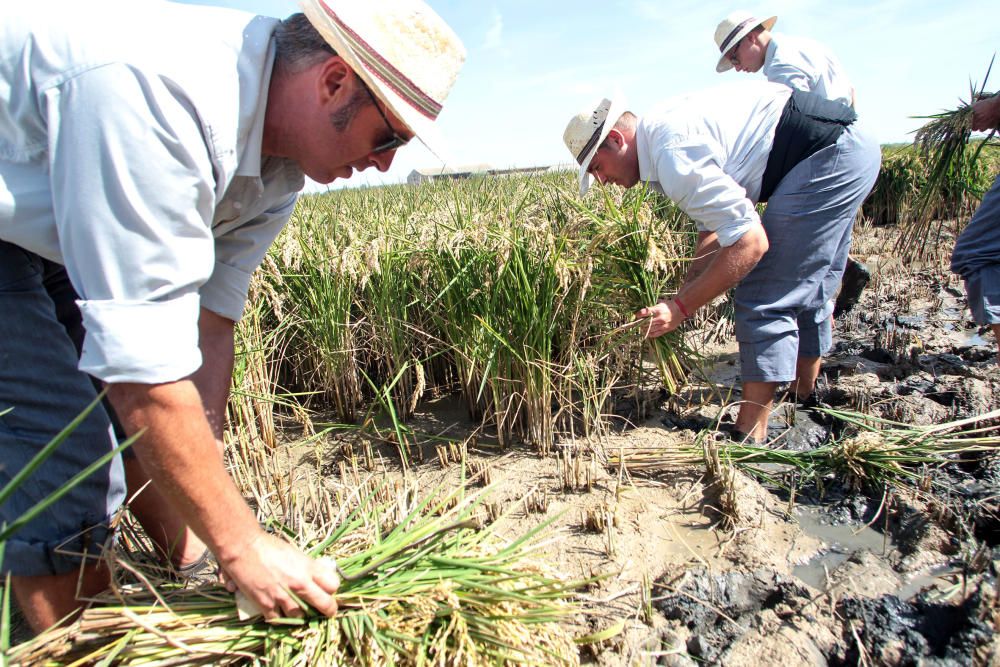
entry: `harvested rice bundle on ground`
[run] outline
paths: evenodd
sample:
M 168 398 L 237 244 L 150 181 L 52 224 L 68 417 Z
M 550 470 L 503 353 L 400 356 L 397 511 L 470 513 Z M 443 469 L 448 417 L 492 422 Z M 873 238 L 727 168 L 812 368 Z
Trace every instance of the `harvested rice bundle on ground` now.
M 623 465 L 629 472 L 651 474 L 674 468 L 704 464 L 711 470 L 722 462 L 764 479 L 775 480 L 785 473 L 794 473 L 799 483 L 819 479 L 828 474 L 842 475 L 860 484 L 888 485 L 906 479 L 920 479 L 923 468 L 943 465 L 967 455 L 1000 450 L 1000 410 L 957 421 L 929 426 L 909 425 L 854 412 L 823 409 L 825 413 L 851 426 L 850 432 L 827 445 L 806 451 L 783 449 L 779 440 L 768 447 L 713 441 L 707 433 L 694 446 L 660 449 L 617 450 L 610 458 L 609 466 Z
M 73 625 L 47 632 L 11 651 L 13 664 L 121 664 L 125 665 L 240 664 L 299 665 L 577 665 L 579 655 L 567 630 L 556 623 L 577 610 L 566 600 L 580 583 L 564 583 L 527 560 L 541 545 L 538 536 L 544 525 L 502 547 L 491 528 L 477 529 L 476 517 L 484 494 L 464 499 L 459 492 L 421 502 L 398 525 L 383 525 L 395 510 L 392 503 L 379 505 L 367 499 L 323 539 L 306 547 L 314 557 L 335 557 L 342 577 L 336 617 L 329 619 L 306 612 L 306 619 L 285 619 L 267 624 L 258 618 L 242 620 L 232 595 L 219 586 L 192 589 L 160 581 L 128 586 L 110 593 Z

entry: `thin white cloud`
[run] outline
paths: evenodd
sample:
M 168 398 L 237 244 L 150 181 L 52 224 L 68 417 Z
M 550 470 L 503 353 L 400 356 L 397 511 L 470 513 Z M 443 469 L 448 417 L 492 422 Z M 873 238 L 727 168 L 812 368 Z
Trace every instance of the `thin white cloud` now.
M 667 22 L 671 19 L 671 12 L 663 3 L 646 0 L 640 0 L 634 4 L 633 9 L 634 13 L 647 21 Z
M 494 7 L 489 28 L 487 29 L 483 44 L 484 50 L 503 50 L 504 45 L 503 36 L 504 26 L 503 17 L 498 10 Z

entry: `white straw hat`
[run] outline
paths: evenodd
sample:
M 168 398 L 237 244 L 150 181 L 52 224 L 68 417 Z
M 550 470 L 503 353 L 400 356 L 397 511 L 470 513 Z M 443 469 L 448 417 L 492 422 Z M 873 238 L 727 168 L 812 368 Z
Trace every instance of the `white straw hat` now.
M 617 121 L 626 110 L 625 101 L 622 95 L 616 92 L 611 98 L 602 99 L 594 110 L 584 110 L 573 116 L 567 125 L 563 136 L 564 142 L 575 160 L 580 165 L 579 176 L 580 195 L 584 196 L 593 181 L 587 170 L 594 155 Z
M 301 0 L 300 6 L 310 22 L 337 53 L 372 90 L 379 99 L 440 159 L 443 145 L 434 123 L 465 59 L 466 52 L 459 38 L 445 22 L 421 0 Z
M 727 53 L 744 37 L 758 26 L 762 25 L 767 30 L 771 30 L 777 20 L 776 15 L 764 20 L 756 17 L 746 11 L 735 11 L 727 16 L 718 26 L 715 32 L 715 41 L 720 51 L 721 55 L 716 68 L 716 72 L 725 72 L 732 68 L 732 64 L 727 57 Z

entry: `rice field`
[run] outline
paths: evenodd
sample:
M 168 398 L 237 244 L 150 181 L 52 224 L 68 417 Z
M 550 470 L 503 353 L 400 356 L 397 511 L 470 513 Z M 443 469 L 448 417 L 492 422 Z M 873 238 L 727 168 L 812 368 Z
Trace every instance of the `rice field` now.
M 927 189 L 931 160 L 912 144 L 882 146 L 882 166 L 874 188 L 862 207 L 862 213 L 872 224 L 881 225 L 905 224 L 918 215 L 921 204 L 921 193 Z M 945 222 L 944 231 L 956 237 L 1000 169 L 1000 148 L 989 144 L 979 157 L 971 153 L 965 156 L 957 172 L 945 179 L 940 190 L 927 204 L 926 216 L 936 222 Z
M 922 429 L 846 415 L 865 426 L 866 441 L 837 443 L 811 457 L 742 447 L 721 448 L 702 443 L 666 450 L 609 451 L 606 438 L 630 423 L 619 404 L 679 400 L 687 383 L 706 380 L 700 365 L 707 346 L 730 335 L 732 303 L 722 297 L 673 334 L 650 342 L 632 313 L 682 284 L 696 236 L 694 225 L 679 209 L 646 190 L 595 189 L 584 201 L 577 198 L 573 173 L 470 179 L 341 191 L 304 198 L 254 278 L 245 318 L 239 323 L 227 443 L 232 473 L 262 519 L 316 556 L 336 558 L 343 578 L 339 617 L 270 625 L 243 619 L 220 587 L 188 588 L 146 574 L 123 553 L 120 586 L 74 626 L 11 649 L 0 643 L 15 664 L 579 664 L 582 646 L 601 646 L 623 630 L 617 625 L 582 633 L 577 597 L 605 573 L 558 573 L 542 556 L 550 522 L 512 534 L 493 527 L 513 509 L 492 499 L 496 470 L 467 456 L 470 446 L 499 460 L 509 451 L 529 451 L 541 465 L 557 464 L 565 491 L 589 490 L 595 465 L 618 476 L 615 498 L 583 517 L 582 530 L 606 536 L 606 552 L 614 553 L 615 503 L 626 475 L 683 466 L 724 480 L 733 470 L 777 462 L 819 477 L 833 465 L 864 481 L 892 484 L 915 477 L 910 465 L 939 462 L 956 451 L 994 451 L 998 443 L 988 427 Z M 926 168 L 915 151 L 887 149 L 880 179 L 862 214 L 877 224 L 898 224 L 914 212 Z M 996 152 L 982 160 L 934 204 L 937 217 L 962 222 L 996 169 Z M 461 407 L 465 422 L 460 434 L 428 427 L 415 416 L 427 405 L 449 397 Z M 460 478 L 444 486 L 418 485 L 409 473 L 436 459 Z M 312 473 L 303 479 L 275 462 L 293 440 L 298 451 L 309 451 Z M 537 490 L 521 499 L 525 514 L 546 512 L 549 499 Z M 321 442 L 340 434 L 358 434 L 331 458 Z M 392 482 L 378 479 L 386 466 L 402 471 Z M 651 593 L 644 588 L 641 608 L 652 616 Z M 140 536 L 125 551 L 142 551 Z
M 305 197 L 256 278 L 250 316 L 240 324 L 239 339 L 243 352 L 233 413 L 243 415 L 238 429 L 254 437 L 272 417 L 257 413 L 292 403 L 310 413 L 321 413 L 343 424 L 364 423 L 372 405 L 391 418 L 404 461 L 411 438 L 402 430 L 420 400 L 458 391 L 470 418 L 494 436 L 500 449 L 525 442 L 542 454 L 550 452 L 558 435 L 599 436 L 610 427 L 608 402 L 613 392 L 653 381 L 674 393 L 698 358 L 680 333 L 645 344 L 640 327 L 632 326 L 633 312 L 678 288 L 696 237 L 693 223 L 675 208 L 655 202 L 651 193 L 641 190 L 576 201 L 567 173 L 537 178 L 489 178 L 343 192 Z M 653 378 L 640 362 L 645 352 L 655 359 Z M 281 400 L 250 406 L 249 398 L 278 395 Z

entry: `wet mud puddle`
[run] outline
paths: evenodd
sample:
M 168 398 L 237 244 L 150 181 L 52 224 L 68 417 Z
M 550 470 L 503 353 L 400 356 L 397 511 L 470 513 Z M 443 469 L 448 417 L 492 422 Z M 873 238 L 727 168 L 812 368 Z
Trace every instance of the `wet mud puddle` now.
M 820 507 L 798 505 L 794 512 L 800 526 L 804 533 L 823 542 L 827 546 L 810 560 L 793 568 L 793 574 L 808 585 L 823 591 L 828 587 L 829 573 L 857 552 L 867 552 L 876 556 L 885 557 L 892 545 L 885 535 L 866 525 L 835 524 L 830 521 L 830 516 Z
M 805 562 L 794 567 L 792 572 L 799 580 L 820 591 L 830 591 L 837 578 L 830 575 L 850 561 L 858 562 L 863 576 L 865 566 L 872 567 L 871 575 L 879 577 L 882 583 L 883 593 L 893 594 L 901 600 L 908 600 L 925 590 L 950 585 L 952 581 L 946 576 L 952 573 L 952 568 L 946 564 L 937 565 L 907 577 L 901 576 L 891 571 L 890 558 L 897 551 L 897 546 L 890 536 L 862 523 L 837 523 L 829 513 L 821 506 L 798 505 L 794 511 L 802 532 L 821 541 L 825 546 L 817 555 Z

